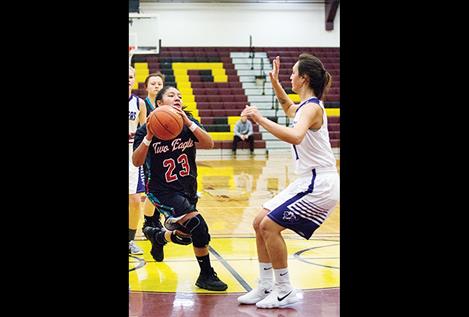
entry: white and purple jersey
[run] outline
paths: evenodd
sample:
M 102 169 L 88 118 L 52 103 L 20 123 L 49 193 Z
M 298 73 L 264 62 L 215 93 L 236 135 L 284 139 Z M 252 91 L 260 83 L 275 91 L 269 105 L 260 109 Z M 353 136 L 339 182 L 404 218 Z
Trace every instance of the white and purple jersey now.
M 299 175 L 296 180 L 270 200 L 264 203 L 263 207 L 270 211 L 266 216 L 281 226 L 292 230 L 308 240 L 317 228 L 324 222 L 339 200 L 339 176 L 337 172 L 335 159 L 329 141 L 327 126 L 327 116 L 323 106 L 317 98 L 313 97 L 301 103 L 295 115 L 292 125 L 293 127 L 299 121 L 304 105 L 310 102 L 317 103 L 323 110 L 323 123 L 320 129 L 314 131 L 309 129 L 300 145 L 292 145 L 292 153 L 295 164 L 295 174 Z
M 144 182 L 144 177 L 143 168 L 134 166 L 132 162 L 133 145 L 134 139 L 129 139 L 129 194 L 141 193 L 145 191 Z M 139 122 L 139 115 L 140 111 L 139 106 L 139 97 L 132 94 L 129 98 L 129 133 L 135 133 L 137 129 Z
M 140 111 L 139 106 L 140 106 L 139 101 L 139 97 L 133 94 L 129 97 L 129 133 L 135 133 L 138 127 L 139 123 L 139 115 Z M 133 139 L 130 139 L 129 142 L 130 144 L 133 143 Z
M 305 137 L 299 145 L 292 145 L 292 156 L 295 161 L 295 173 L 298 175 L 303 175 L 306 173 L 310 173 L 313 168 L 318 167 L 336 167 L 336 162 L 330 143 L 328 130 L 327 115 L 323 105 L 316 97 L 312 97 L 301 103 L 296 111 L 295 116 L 291 125 L 293 127 L 299 120 L 301 116 L 303 108 L 306 104 L 311 102 L 319 105 L 323 110 L 323 124 L 318 130 L 314 131 L 310 129 L 306 132 Z

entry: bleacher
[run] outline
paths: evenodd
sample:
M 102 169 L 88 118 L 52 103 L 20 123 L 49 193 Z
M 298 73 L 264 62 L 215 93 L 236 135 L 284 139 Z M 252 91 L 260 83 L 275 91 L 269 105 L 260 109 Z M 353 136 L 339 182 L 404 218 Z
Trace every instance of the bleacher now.
M 132 64 L 136 69 L 136 82 L 133 93 L 145 99 L 144 79 L 150 73 L 160 71 L 166 76 L 165 84 L 174 86 L 180 90 L 187 109 L 201 122 L 212 137 L 215 143 L 215 148 L 225 153 L 230 153 L 233 137 L 233 128 L 242 110 L 248 104 L 256 105 L 265 116 L 281 124 L 285 123 L 283 111 L 278 111 L 278 105 L 274 103 L 273 93 L 270 82 L 266 82 L 265 86 L 261 88 L 256 81 L 256 75 L 263 71 L 265 74 L 272 69 L 272 61 L 278 54 L 281 58 L 280 81 L 287 92 L 294 101 L 299 97 L 291 91 L 290 75 L 292 67 L 301 52 L 309 52 L 319 57 L 333 77 L 333 83 L 328 95 L 324 101 L 326 108 L 330 108 L 332 115 L 328 114 L 331 145 L 337 149 L 340 145 L 339 111 L 340 96 L 339 48 L 269 48 L 256 47 L 253 52 L 249 47 L 163 47 L 158 54 L 140 54 L 132 56 Z M 255 153 L 266 153 L 273 141 L 266 138 L 265 130 L 254 124 Z M 246 141 L 238 143 L 238 149 L 247 149 L 248 145 Z M 286 143 L 277 140 L 276 143 Z

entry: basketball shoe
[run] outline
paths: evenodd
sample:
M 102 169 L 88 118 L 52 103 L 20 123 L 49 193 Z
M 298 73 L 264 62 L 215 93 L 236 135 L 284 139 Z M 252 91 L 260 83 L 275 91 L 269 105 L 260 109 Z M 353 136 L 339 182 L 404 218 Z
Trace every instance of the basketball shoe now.
M 145 217 L 142 229 L 142 233 L 146 227 L 162 228 L 164 226 L 161 224 L 160 217 L 157 217 L 153 216 L 151 217 Z
M 299 298 L 297 296 L 296 290 L 289 285 L 280 285 L 276 283 L 271 293 L 266 297 L 260 301 L 255 304 L 259 308 L 279 308 L 288 306 L 299 302 Z
M 136 245 L 132 239 L 130 242 L 129 240 L 129 254 L 134 255 L 141 255 L 143 254 L 143 250 Z
M 158 239 L 158 233 L 163 232 L 161 231 L 165 229 L 152 227 L 151 226 L 147 226 L 143 228 L 143 232 L 146 238 L 150 241 L 152 246 L 150 252 L 155 261 L 160 262 L 162 262 L 164 258 L 164 252 L 163 248 L 166 243 L 167 243 L 165 239 L 164 238 L 164 234 L 160 235 L 161 239 Z
M 267 297 L 272 291 L 272 284 L 268 282 L 261 282 L 259 279 L 258 284 L 258 286 L 247 293 L 241 296 L 237 299 L 240 304 L 255 304 L 260 301 Z
M 217 277 L 217 273 L 212 269 L 214 268 L 210 268 L 210 271 L 207 273 L 203 273 L 201 272 L 195 284 L 197 286 L 200 288 L 208 290 L 217 291 L 222 291 L 226 290 L 228 286 Z

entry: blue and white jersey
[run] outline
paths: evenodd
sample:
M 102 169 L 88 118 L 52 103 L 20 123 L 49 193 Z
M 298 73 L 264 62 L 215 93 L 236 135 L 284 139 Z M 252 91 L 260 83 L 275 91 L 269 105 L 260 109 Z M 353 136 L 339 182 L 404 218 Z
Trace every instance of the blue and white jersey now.
M 139 122 L 139 115 L 140 111 L 139 106 L 139 97 L 133 94 L 129 97 L 129 133 L 135 133 L 137 129 Z M 129 140 L 129 143 L 133 143 L 133 140 Z
M 313 168 L 327 167 L 336 168 L 336 160 L 332 151 L 329 139 L 327 115 L 322 102 L 317 97 L 311 97 L 300 104 L 295 114 L 295 116 L 290 126 L 293 127 L 298 123 L 302 113 L 303 107 L 310 102 L 318 104 L 323 110 L 323 123 L 319 130 L 314 131 L 310 129 L 306 132 L 305 137 L 299 145 L 292 145 L 292 155 L 295 162 L 295 174 L 300 175 L 310 174 Z

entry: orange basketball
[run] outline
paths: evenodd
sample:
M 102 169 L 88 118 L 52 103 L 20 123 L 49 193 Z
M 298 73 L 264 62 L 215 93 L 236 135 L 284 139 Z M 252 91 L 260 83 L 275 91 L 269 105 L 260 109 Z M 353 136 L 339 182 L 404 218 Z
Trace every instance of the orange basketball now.
M 165 140 L 169 140 L 173 139 L 180 134 L 183 128 L 183 119 L 176 111 L 172 106 L 158 106 L 155 110 L 151 112 L 148 122 L 148 127 L 151 133 L 155 135 L 158 139 Z

